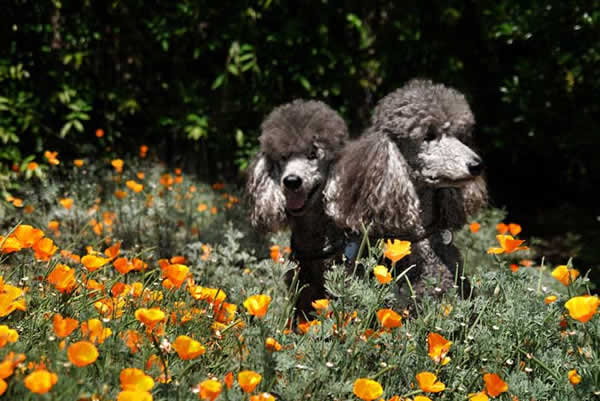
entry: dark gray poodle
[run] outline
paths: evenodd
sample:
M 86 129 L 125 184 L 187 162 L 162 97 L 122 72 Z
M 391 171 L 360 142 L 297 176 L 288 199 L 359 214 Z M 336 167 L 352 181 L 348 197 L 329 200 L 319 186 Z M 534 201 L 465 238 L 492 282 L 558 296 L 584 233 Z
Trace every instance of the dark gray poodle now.
M 486 185 L 482 175 L 483 161 L 471 147 L 471 137 L 474 124 L 474 117 L 463 95 L 454 89 L 426 80 L 412 80 L 403 87 L 391 93 L 379 101 L 375 109 L 370 126 L 362 137 L 347 146 L 335 168 L 326 191 L 327 213 L 341 226 L 360 234 L 363 226 L 369 226 L 369 235 L 375 238 L 396 238 L 412 241 L 412 254 L 399 262 L 396 271 L 415 265 L 408 275 L 417 294 L 424 294 L 427 281 L 433 281 L 438 290 L 445 291 L 454 284 L 455 274 L 462 276 L 462 264 L 459 252 L 452 242 L 452 231 L 463 226 L 467 218 L 485 204 L 487 199 Z M 468 281 L 463 281 L 462 295 L 468 295 Z
M 289 225 L 292 233 L 291 238 L 292 258 L 298 262 L 299 286 L 307 286 L 302 291 L 296 304 L 298 314 L 307 314 L 312 310 L 311 301 L 325 297 L 323 273 L 334 262 L 340 262 L 344 251 L 344 232 L 324 213 L 323 192 L 328 179 L 330 168 L 337 160 L 341 150 L 348 138 L 347 126 L 342 118 L 323 102 L 317 101 L 296 100 L 273 110 L 261 124 L 260 149 L 250 166 L 247 184 L 247 192 L 251 206 L 251 220 L 253 224 L 267 231 L 276 231 Z

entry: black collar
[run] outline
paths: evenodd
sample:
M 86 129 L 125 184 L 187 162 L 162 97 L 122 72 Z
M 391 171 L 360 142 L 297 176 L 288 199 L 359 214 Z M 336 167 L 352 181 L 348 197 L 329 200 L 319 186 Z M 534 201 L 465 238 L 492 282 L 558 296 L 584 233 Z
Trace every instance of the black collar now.
M 292 258 L 293 258 L 299 261 L 306 261 L 326 259 L 331 257 L 335 255 L 342 255 L 345 245 L 345 241 L 341 239 L 336 240 L 330 244 L 318 249 L 300 249 L 297 245 L 292 235 L 291 242 Z

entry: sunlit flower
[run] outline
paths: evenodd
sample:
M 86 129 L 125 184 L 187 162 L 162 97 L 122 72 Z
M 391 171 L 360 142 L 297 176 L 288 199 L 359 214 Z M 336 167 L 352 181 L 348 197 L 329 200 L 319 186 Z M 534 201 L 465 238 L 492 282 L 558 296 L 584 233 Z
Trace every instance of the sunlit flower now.
M 443 391 L 445 388 L 445 384 L 437 380 L 437 376 L 433 373 L 429 372 L 421 372 L 416 375 L 417 381 L 420 389 L 425 392 L 429 392 L 436 393 Z
M 203 400 L 213 401 L 221 394 L 222 390 L 222 385 L 218 380 L 214 379 L 207 379 L 198 384 L 198 394 L 200 399 Z
M 178 336 L 173 344 L 173 347 L 181 359 L 185 360 L 189 360 L 197 358 L 205 353 L 206 349 L 201 343 L 195 340 L 188 336 L 182 335 Z
M 49 229 L 55 232 L 55 233 L 59 230 L 60 222 L 55 220 L 52 220 L 48 222 L 48 229 Z
M 41 239 L 45 236 L 44 232 L 42 230 L 35 228 L 30 225 L 26 225 L 20 224 L 13 230 L 12 236 L 18 239 L 21 244 L 22 248 L 30 248 Z
M 270 250 L 270 258 L 276 263 L 278 263 L 280 260 L 281 255 L 280 252 L 280 247 L 277 245 L 273 245 L 269 248 Z
M 0 286 L 0 317 L 6 316 L 16 310 L 26 311 L 26 307 L 25 300 L 23 296 L 24 292 L 22 289 L 8 284 L 3 284 L 5 285 Z
M 353 388 L 353 394 L 359 398 L 364 401 L 371 401 L 376 399 L 383 394 L 383 389 L 381 385 L 376 381 L 366 378 L 360 378 L 354 381 Z
M 36 242 L 33 246 L 34 253 L 34 257 L 38 260 L 43 261 L 49 261 L 50 257 L 54 255 L 58 249 L 58 247 L 54 245 L 53 241 L 49 238 L 42 238 Z
M 102 323 L 99 319 L 93 318 L 81 323 L 81 331 L 83 336 L 88 338 L 90 342 L 97 343 L 103 343 L 108 336 L 112 335 L 112 330 L 109 328 L 105 328 Z
M 554 303 L 558 299 L 557 296 L 553 295 L 550 295 L 544 298 L 544 303 L 548 305 Z
M 160 322 L 164 321 L 166 316 L 164 312 L 158 308 L 152 308 L 148 309 L 144 308 L 140 308 L 135 311 L 135 315 L 136 319 L 140 321 L 149 328 L 153 328 Z
M 251 370 L 246 370 L 238 373 L 238 382 L 243 391 L 247 393 L 253 392 L 262 379 L 261 375 Z
M 135 354 L 139 349 L 142 341 L 142 337 L 138 331 L 132 330 L 127 330 L 120 333 L 119 336 L 125 343 L 130 350 L 132 354 Z
M 266 349 L 272 352 L 280 351 L 282 348 L 281 344 L 271 337 L 268 337 L 265 341 L 265 345 Z
M 298 329 L 302 334 L 306 334 L 310 329 L 312 327 L 320 326 L 321 325 L 321 321 L 314 319 L 316 320 L 307 321 L 303 321 L 299 323 L 298 324 Z
M 392 261 L 392 263 L 395 263 L 406 256 L 411 253 L 411 243 L 408 241 L 401 241 L 396 239 L 392 242 L 391 240 L 387 240 L 386 245 L 384 251 L 384 256 Z
M 170 283 L 177 288 L 180 288 L 183 283 L 189 276 L 189 269 L 187 266 L 180 264 L 170 264 L 162 271 L 162 275 L 164 279 L 169 280 Z
M 495 254 L 510 253 L 521 250 L 526 250 L 530 248 L 520 246 L 525 240 L 514 239 L 511 235 L 497 235 L 496 237 L 501 247 L 492 247 L 488 249 L 487 254 Z
M 139 149 L 139 154 L 141 158 L 145 158 L 147 154 L 148 150 L 148 146 L 144 145 L 141 145 Z
M 231 389 L 232 385 L 233 387 L 234 377 L 233 372 L 227 372 L 224 377 L 224 381 L 228 389 Z
M 560 281 L 563 285 L 567 286 L 571 284 L 580 274 L 578 270 L 570 268 L 566 265 L 559 265 L 553 270 L 551 274 L 556 280 Z
M 88 341 L 79 341 L 69 346 L 67 350 L 67 354 L 69 359 L 71 363 L 78 367 L 83 367 L 89 365 L 93 363 L 97 360 L 99 354 L 97 349 L 94 344 Z
M 377 265 L 376 267 L 375 265 L 373 272 L 378 282 L 382 284 L 386 284 L 392 281 L 392 277 L 391 274 L 386 267 L 387 266 L 381 265 Z
M 166 173 L 162 175 L 161 176 L 159 180 L 160 184 L 166 187 L 169 187 L 173 185 L 173 178 L 170 174 Z
M 508 391 L 508 384 L 501 379 L 497 374 L 493 373 L 486 373 L 483 377 L 485 384 L 485 390 L 488 395 L 492 397 L 495 397 L 507 391 Z
M 312 302 L 311 301 L 311 306 L 316 310 L 319 312 L 327 310 L 329 306 L 329 300 L 327 299 L 318 299 Z
M 570 382 L 572 385 L 576 385 L 580 383 L 582 379 L 582 378 L 577 372 L 575 369 L 568 371 L 568 378 Z
M 117 401 L 152 401 L 153 398 L 150 392 L 146 391 L 133 391 L 125 390 L 120 392 L 117 396 Z
M 469 394 L 469 401 L 488 401 L 489 399 L 485 391 L 480 391 L 480 392 Z
M 22 245 L 20 241 L 14 237 L 10 237 L 10 236 L 6 238 L 2 236 L 0 236 L 0 248 L 2 252 L 2 253 L 7 254 L 20 251 L 22 249 Z
M 9 377 L 13 374 L 14 370 L 19 364 L 25 360 L 25 354 L 16 354 L 13 352 L 9 352 L 4 358 L 4 359 L 0 364 L 0 379 L 5 379 Z
M 81 263 L 85 266 L 88 271 L 93 272 L 99 269 L 110 261 L 110 259 L 90 254 L 88 254 L 81 258 Z
M 442 336 L 436 333 L 429 333 L 427 338 L 428 346 L 428 354 L 434 362 L 439 363 L 445 364 L 446 360 L 450 359 L 445 357 L 449 351 L 452 342 L 447 340 Z
M 259 294 L 257 295 L 253 295 L 249 297 L 243 302 L 243 306 L 246 308 L 248 313 L 259 318 L 263 318 L 266 314 L 268 310 L 271 299 L 270 295 Z
M 382 326 L 383 327 L 388 329 L 400 327 L 402 326 L 402 319 L 400 315 L 394 311 L 390 309 L 379 309 L 376 314 L 379 321 Z
M 77 167 L 81 167 L 84 165 L 85 161 L 82 159 L 75 159 L 74 161 L 73 159 L 73 164 Z
M 476 222 L 472 222 L 469 226 L 470 230 L 472 233 L 476 233 L 480 230 L 481 226 L 480 224 Z
M 59 202 L 64 208 L 68 210 L 71 209 L 71 208 L 73 204 L 73 199 L 71 198 L 61 198 L 60 197 Z
M 124 163 L 122 159 L 115 159 L 111 161 L 111 164 L 117 173 L 122 173 Z
M 8 342 L 13 343 L 17 341 L 19 337 L 19 336 L 16 330 L 12 329 L 11 329 L 6 325 L 0 325 L 0 348 L 4 347 Z
M 120 376 L 121 388 L 126 391 L 150 391 L 154 385 L 154 380 L 149 376 L 145 374 L 142 370 L 135 368 L 126 368 L 121 371 Z
M 123 191 L 125 190 L 118 189 L 116 190 L 115 190 L 114 194 L 117 199 L 121 200 L 127 197 L 127 192 Z
M 75 270 L 66 265 L 58 263 L 52 271 L 47 277 L 48 282 L 52 284 L 59 292 L 64 293 L 70 293 L 75 287 L 76 283 L 75 274 Z
M 56 165 L 60 164 L 60 162 L 57 158 L 58 152 L 54 151 L 54 152 L 47 150 L 44 153 L 44 157 L 47 159 L 48 163 L 52 165 Z
M 79 326 L 79 322 L 75 319 L 69 318 L 70 317 L 65 318 L 60 314 L 56 313 L 53 317 L 53 328 L 55 333 L 59 338 L 63 338 L 69 336 Z
M 143 184 L 137 183 L 137 182 L 133 180 L 130 180 L 126 181 L 126 186 L 131 190 L 136 193 L 138 193 L 142 191 L 144 187 Z
M 592 296 L 587 295 L 581 296 L 574 297 L 569 300 L 565 303 L 565 306 L 568 310 L 570 316 L 574 319 L 584 323 L 588 322 L 595 314 L 597 309 L 600 302 L 598 296 Z
M 51 390 L 53 386 L 58 382 L 58 376 L 54 373 L 50 372 L 45 369 L 41 369 L 33 372 L 24 378 L 24 382 L 25 386 L 32 392 L 38 394 L 42 394 L 46 393 Z

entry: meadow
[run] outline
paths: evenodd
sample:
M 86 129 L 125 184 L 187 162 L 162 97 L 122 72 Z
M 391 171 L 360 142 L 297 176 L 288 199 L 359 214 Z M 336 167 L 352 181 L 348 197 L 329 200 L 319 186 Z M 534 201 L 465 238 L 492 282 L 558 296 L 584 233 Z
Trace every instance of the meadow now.
M 397 288 L 409 286 L 402 275 L 391 276 L 380 260 L 399 258 L 392 244 L 374 243 L 362 253 L 366 274 L 347 274 L 343 266 L 333 266 L 327 274 L 327 287 L 332 298 L 314 303 L 315 314 L 296 326 L 290 324 L 297 289 L 289 291 L 283 277 L 295 265 L 289 261 L 288 234 L 262 235 L 250 228 L 241 194 L 225 182 L 203 183 L 190 174 L 152 160 L 148 148 L 142 145 L 137 157 L 68 160 L 49 150 L 43 163 L 29 162 L 16 172 L 23 185 L 5 199 L 0 236 L 0 393 L 4 399 L 19 400 L 309 400 L 474 400 L 592 400 L 600 396 L 600 319 L 597 315 L 598 297 L 591 296 L 585 266 L 573 266 L 569 260 L 551 267 L 535 251 L 535 239 L 526 237 L 527 228 L 504 220 L 503 210 L 487 209 L 456 235 L 474 291 L 464 298 L 459 296 L 461 277 L 457 277 L 457 288 L 442 296 L 399 298 Z

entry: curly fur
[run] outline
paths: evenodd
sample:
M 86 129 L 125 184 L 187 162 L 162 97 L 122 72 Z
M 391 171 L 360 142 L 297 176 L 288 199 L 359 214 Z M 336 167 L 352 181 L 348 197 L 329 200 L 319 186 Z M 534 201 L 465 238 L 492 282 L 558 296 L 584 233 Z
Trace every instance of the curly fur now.
M 404 265 L 416 264 L 412 278 L 418 292 L 424 292 L 424 281 L 434 279 L 443 291 L 453 285 L 456 268 L 462 269 L 459 252 L 452 244 L 446 246 L 440 235 L 442 230 L 454 230 L 465 224 L 468 217 L 484 205 L 488 199 L 485 182 L 481 175 L 482 161 L 470 145 L 472 131 L 475 121 L 468 104 L 462 94 L 451 88 L 425 80 L 412 80 L 403 87 L 391 93 L 379 101 L 374 111 L 370 126 L 362 137 L 347 146 L 335 168 L 325 193 L 327 213 L 341 226 L 358 233 L 364 225 L 370 227 L 370 236 L 413 240 L 411 256 L 402 261 Z
M 334 111 L 322 102 L 310 100 L 296 100 L 273 110 L 261 124 L 260 149 L 249 167 L 246 191 L 250 202 L 252 224 L 266 231 L 276 231 L 286 227 L 291 229 L 292 256 L 298 263 L 300 285 L 307 287 L 301 292 L 297 305 L 298 312 L 307 314 L 312 310 L 311 301 L 325 297 L 323 274 L 326 268 L 341 258 L 344 234 L 324 212 L 323 194 L 329 175 L 330 168 L 339 157 L 341 150 L 348 139 L 348 131 L 344 120 Z

